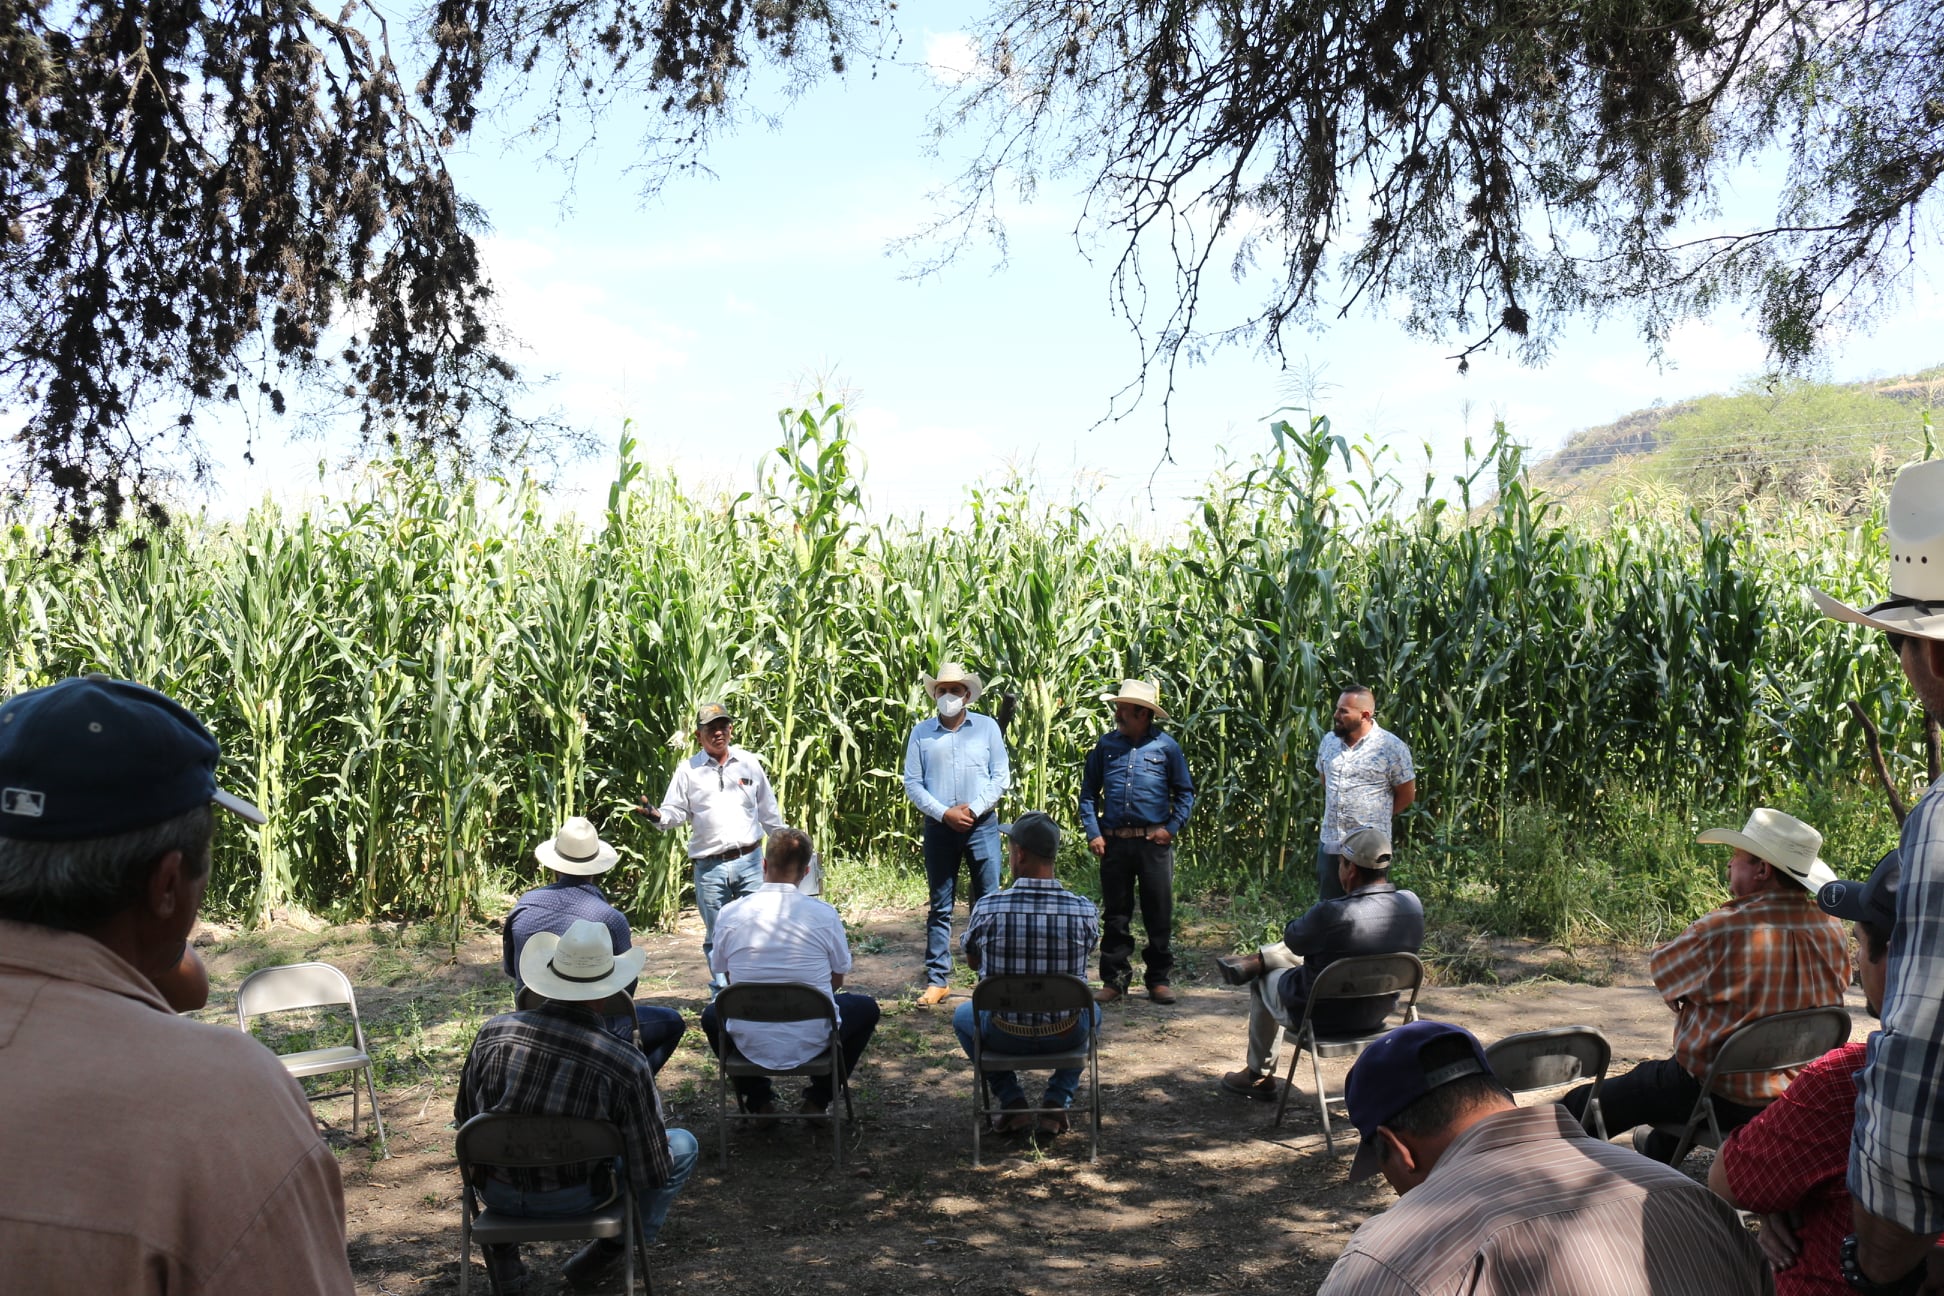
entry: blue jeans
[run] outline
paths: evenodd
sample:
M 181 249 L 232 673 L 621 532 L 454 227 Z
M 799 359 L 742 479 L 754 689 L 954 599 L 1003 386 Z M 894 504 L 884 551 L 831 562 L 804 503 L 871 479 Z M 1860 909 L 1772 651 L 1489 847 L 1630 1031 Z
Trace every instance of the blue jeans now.
M 1341 898 L 1346 894 L 1342 887 L 1339 875 L 1339 867 L 1342 857 L 1340 853 L 1329 853 L 1319 844 L 1316 859 L 1316 871 L 1319 900 Z
M 510 1214 L 540 1218 L 576 1215 L 593 1209 L 605 1201 L 605 1191 L 597 1192 L 596 1180 L 543 1192 L 526 1192 L 489 1177 L 479 1181 L 481 1195 L 490 1208 Z M 699 1153 L 698 1141 L 685 1129 L 668 1127 L 666 1134 L 673 1168 L 668 1182 L 636 1202 L 642 1245 L 652 1245 L 667 1218 L 672 1205 L 696 1165 Z M 626 1174 L 624 1163 L 617 1157 L 613 1163 L 614 1175 Z
M 719 910 L 730 901 L 752 893 L 763 884 L 761 843 L 745 855 L 708 865 L 697 863 L 693 865 L 693 877 L 697 906 L 705 926 L 703 953 L 705 965 L 709 962 L 713 947 L 713 934 Z M 726 977 L 712 973 L 712 988 L 719 989 L 727 984 Z
M 625 1016 L 604 1017 L 603 1025 L 608 1032 L 624 1040 L 632 1040 L 634 1032 L 638 1031 L 640 1048 L 656 1074 L 660 1071 L 672 1055 L 686 1029 L 685 1021 L 678 1011 L 654 1005 L 636 1003 L 634 1010 L 634 1022 Z
M 927 922 L 926 972 L 928 985 L 947 985 L 951 968 L 950 937 L 960 862 L 968 862 L 971 882 L 968 906 L 999 887 L 1001 860 L 1000 838 L 996 814 L 990 812 L 967 832 L 957 832 L 938 821 L 925 818 L 921 841 L 929 891 Z
M 1087 1018 L 1077 1021 L 1067 1030 L 1054 1035 L 1022 1036 L 1010 1034 L 993 1025 L 990 1012 L 979 1013 L 983 1049 L 1015 1054 L 1047 1054 L 1069 1051 L 1087 1040 L 1089 1032 L 1098 1028 L 1100 1013 L 1099 1005 L 1092 1005 Z M 1069 1107 L 1074 1099 L 1081 1073 L 1080 1067 L 1053 1070 L 1040 1105 L 1048 1107 Z M 1024 1091 L 1015 1072 L 985 1071 L 982 1076 L 987 1090 L 1001 1105 L 1024 1102 Z M 973 1050 L 973 1005 L 968 1001 L 959 1005 L 953 1016 L 953 1026 L 966 1056 L 971 1058 Z

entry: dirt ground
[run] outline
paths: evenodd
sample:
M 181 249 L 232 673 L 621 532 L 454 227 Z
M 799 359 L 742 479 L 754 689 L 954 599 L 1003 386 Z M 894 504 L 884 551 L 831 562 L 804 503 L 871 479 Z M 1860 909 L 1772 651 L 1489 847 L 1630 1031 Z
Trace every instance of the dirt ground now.
M 923 943 L 919 912 L 883 910 L 847 915 L 857 964 L 847 986 L 878 997 L 884 1018 L 852 1084 L 857 1112 L 842 1172 L 832 1169 L 828 1136 L 803 1127 L 731 1130 L 727 1171 L 717 1169 L 713 1064 L 697 1024 L 706 999 L 699 922 L 691 910 L 676 931 L 638 937 L 650 955 L 640 997 L 681 1009 L 691 1030 L 660 1078 L 671 1121 L 696 1133 L 703 1155 L 652 1256 L 658 1292 L 734 1289 L 740 1293 L 899 1293 L 923 1288 L 963 1296 L 1124 1296 L 1125 1292 L 1314 1291 L 1358 1222 L 1394 1199 L 1381 1178 L 1353 1188 L 1344 1179 L 1355 1138 L 1337 1107 L 1338 1157 L 1326 1152 L 1304 1060 L 1284 1127 L 1271 1128 L 1272 1107 L 1223 1092 L 1219 1075 L 1242 1064 L 1246 995 L 1219 982 L 1212 959 L 1230 947 L 1224 931 L 1187 929 L 1178 939 L 1177 1006 L 1159 1007 L 1138 996 L 1106 1010 L 1100 1060 L 1104 1115 L 1098 1165 L 1089 1165 L 1083 1128 L 1042 1147 L 988 1137 L 983 1169 L 971 1169 L 970 1075 L 944 1010 L 915 1007 Z M 354 979 L 374 1051 L 384 1060 L 381 1100 L 392 1156 L 378 1160 L 367 1112 L 360 1138 L 350 1138 L 348 1098 L 317 1104 L 344 1171 L 351 1259 L 360 1294 L 455 1292 L 459 1245 L 458 1175 L 451 1153 L 453 1088 L 465 1049 L 481 1020 L 509 1007 L 496 930 L 478 929 L 455 945 L 423 929 L 278 926 L 241 934 L 212 928 L 200 939 L 217 991 L 204 1017 L 234 1022 L 230 992 L 252 968 L 316 957 L 343 967 Z M 1671 1017 L 1651 990 L 1639 952 L 1492 942 L 1483 956 L 1477 943 L 1452 965 L 1497 984 L 1430 984 L 1420 997 L 1423 1015 L 1463 1023 L 1486 1041 L 1541 1026 L 1596 1023 L 1614 1045 L 1614 1072 L 1667 1052 Z M 557 1271 L 576 1243 L 528 1246 L 531 1294 L 568 1291 Z M 1331 1091 L 1339 1091 L 1347 1061 L 1323 1064 Z M 1851 992 L 1859 1039 L 1866 1025 L 1860 998 Z M 487 1289 L 475 1262 L 475 1292 Z

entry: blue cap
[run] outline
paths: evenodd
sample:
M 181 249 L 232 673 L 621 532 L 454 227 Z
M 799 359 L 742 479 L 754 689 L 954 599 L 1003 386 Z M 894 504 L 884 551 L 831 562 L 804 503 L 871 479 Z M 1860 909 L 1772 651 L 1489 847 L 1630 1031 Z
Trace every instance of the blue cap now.
M 1824 912 L 1845 921 L 1866 922 L 1886 933 L 1895 930 L 1901 870 L 1900 851 L 1894 847 L 1881 857 L 1866 881 L 1836 880 L 1823 885 L 1816 893 L 1817 902 Z
M 1474 1036 L 1460 1026 L 1425 1019 L 1393 1029 L 1366 1048 L 1353 1065 L 1346 1080 L 1345 1101 L 1352 1122 L 1363 1138 L 1348 1178 L 1354 1183 L 1377 1173 L 1379 1166 L 1379 1128 L 1420 1097 L 1445 1084 L 1472 1074 L 1492 1074 L 1483 1049 Z M 1428 1070 L 1419 1061 L 1426 1046 L 1454 1036 L 1468 1043 L 1470 1055 Z
M 70 841 L 113 836 L 164 822 L 200 804 L 215 803 L 258 825 L 266 818 L 255 806 L 218 788 L 214 777 L 220 754 L 217 742 L 198 718 L 171 698 L 138 684 L 91 674 L 21 693 L 0 704 L 0 837 L 36 841 Z
M 1062 835 L 1058 825 L 1049 815 L 1040 811 L 1028 811 L 1012 823 L 1001 824 L 998 831 L 1011 839 L 1027 853 L 1038 858 L 1054 859 L 1057 855 Z

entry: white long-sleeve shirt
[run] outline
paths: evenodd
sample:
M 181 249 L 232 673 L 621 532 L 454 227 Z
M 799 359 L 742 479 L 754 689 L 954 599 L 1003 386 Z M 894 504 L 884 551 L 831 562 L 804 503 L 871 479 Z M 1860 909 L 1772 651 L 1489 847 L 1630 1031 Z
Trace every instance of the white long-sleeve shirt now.
M 710 857 L 763 841 L 771 831 L 785 827 L 768 776 L 758 756 L 732 744 L 720 764 L 701 750 L 676 768 L 658 811 L 657 827 L 666 831 L 687 822 L 695 825 L 687 851 L 691 859 Z

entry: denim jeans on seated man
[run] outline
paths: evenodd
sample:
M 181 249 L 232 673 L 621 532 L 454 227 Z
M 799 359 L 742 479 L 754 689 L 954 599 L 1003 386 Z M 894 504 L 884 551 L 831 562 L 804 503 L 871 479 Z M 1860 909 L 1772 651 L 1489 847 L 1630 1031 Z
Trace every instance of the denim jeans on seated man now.
M 673 1054 L 686 1030 L 686 1024 L 680 1012 L 660 1006 L 636 1003 L 633 1020 L 624 1015 L 603 1017 L 603 1025 L 608 1032 L 623 1040 L 637 1039 L 638 1046 L 649 1062 L 652 1070 L 658 1073 Z
M 838 993 L 834 995 L 839 1015 L 839 1039 L 844 1057 L 844 1071 L 847 1076 L 853 1073 L 879 1021 L 880 1009 L 875 999 L 868 995 L 853 993 Z M 732 1077 L 731 1083 L 743 1108 L 773 1102 L 774 1090 L 771 1078 L 766 1076 Z M 831 1075 L 824 1073 L 808 1077 L 804 1098 L 819 1107 L 827 1107 L 835 1093 Z M 721 1024 L 715 1004 L 711 1004 L 702 1011 L 701 1023 L 711 1051 L 719 1057 Z
M 609 1172 L 598 1168 L 587 1182 L 548 1191 L 527 1192 L 486 1176 L 479 1180 L 480 1193 L 487 1207 L 510 1215 L 543 1218 L 577 1215 L 593 1210 L 607 1202 L 617 1177 L 626 1174 L 623 1162 L 616 1157 Z M 671 1127 L 665 1130 L 673 1169 L 668 1182 L 635 1203 L 642 1245 L 653 1245 L 675 1201 L 698 1162 L 699 1148 L 696 1138 L 685 1129 Z
M 1085 1045 L 1090 1031 L 1097 1029 L 1100 1017 L 1099 1005 L 1090 1005 L 1087 1017 L 1076 1019 L 1072 1027 L 1055 1034 L 1030 1036 L 1010 1033 L 993 1022 L 993 1012 L 978 1013 L 983 1050 L 1013 1054 L 1032 1055 L 1068 1052 Z M 1040 1106 L 1068 1108 L 1074 1101 L 1082 1068 L 1065 1068 L 1052 1071 Z M 1015 1072 L 986 1070 L 981 1073 L 988 1092 L 1002 1106 L 1024 1104 L 1024 1090 Z M 967 1058 L 973 1054 L 974 1008 L 969 1000 L 961 1004 L 954 1013 L 953 1026 Z
M 923 823 L 922 846 L 929 891 L 927 922 L 926 970 L 928 985 L 948 985 L 952 963 L 950 949 L 952 917 L 961 862 L 968 863 L 971 888 L 967 903 L 967 910 L 983 896 L 999 889 L 1002 854 L 997 816 L 989 812 L 967 832 L 959 832 L 928 818 Z
M 763 884 L 763 845 L 759 842 L 747 854 L 708 865 L 697 862 L 693 865 L 693 880 L 698 910 L 705 926 L 703 957 L 705 967 L 709 967 L 718 912 L 730 901 L 752 893 Z M 718 974 L 711 979 L 712 994 L 728 984 L 726 977 Z

